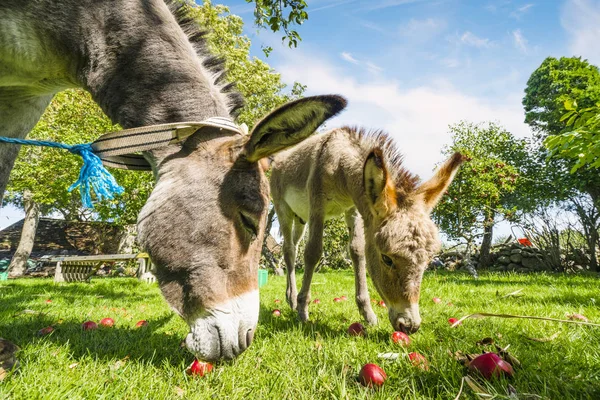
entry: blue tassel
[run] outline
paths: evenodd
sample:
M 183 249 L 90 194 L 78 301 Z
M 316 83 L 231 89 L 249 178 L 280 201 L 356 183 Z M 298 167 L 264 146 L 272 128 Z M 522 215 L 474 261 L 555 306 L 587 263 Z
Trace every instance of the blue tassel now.
M 100 158 L 94 154 L 90 144 L 69 145 L 55 142 L 38 140 L 32 140 L 4 137 L 0 137 L 0 143 L 4 143 L 41 146 L 59 148 L 67 150 L 82 157 L 84 163 L 80 171 L 79 179 L 67 190 L 71 191 L 79 186 L 82 204 L 88 208 L 94 208 L 91 199 L 90 189 L 93 189 L 98 200 L 109 199 L 113 199 L 115 194 L 122 194 L 125 190 L 118 185 L 114 178 L 104 167 Z
M 82 204 L 88 208 L 93 208 L 91 197 L 90 189 L 94 190 L 98 201 L 105 199 L 113 199 L 115 194 L 122 194 L 124 190 L 116 181 L 112 175 L 105 169 L 100 158 L 94 154 L 91 144 L 82 144 L 72 146 L 69 151 L 82 157 L 83 163 L 78 180 L 68 188 L 69 192 L 78 187 L 80 192 Z

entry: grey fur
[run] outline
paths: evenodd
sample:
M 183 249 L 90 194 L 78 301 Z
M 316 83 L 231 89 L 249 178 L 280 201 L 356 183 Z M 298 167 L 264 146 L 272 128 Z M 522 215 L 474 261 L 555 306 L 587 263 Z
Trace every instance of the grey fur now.
M 209 360 L 235 357 L 249 345 L 258 311 L 256 304 L 256 315 L 235 315 L 247 311 L 239 299 L 257 290 L 257 271 L 269 193 L 263 167 L 259 160 L 306 138 L 323 122 L 343 109 L 346 101 L 338 96 L 316 96 L 289 104 L 270 114 L 246 138 L 204 128 L 182 143 L 143 154 L 153 167 L 157 183 L 138 219 L 139 240 L 157 266 L 159 284 L 167 301 L 194 329 L 186 341 L 197 357 Z M 68 87 L 81 87 L 89 91 L 108 116 L 125 128 L 171 122 L 198 120 L 216 116 L 230 116 L 240 106 L 239 97 L 223 79 L 222 65 L 209 54 L 198 31 L 187 27 L 190 40 L 164 1 L 156 0 L 3 0 L 0 4 L 0 135 L 24 138 L 34 125 L 55 93 Z M 9 173 L 17 154 L 17 146 L 0 145 L 0 196 L 4 193 Z

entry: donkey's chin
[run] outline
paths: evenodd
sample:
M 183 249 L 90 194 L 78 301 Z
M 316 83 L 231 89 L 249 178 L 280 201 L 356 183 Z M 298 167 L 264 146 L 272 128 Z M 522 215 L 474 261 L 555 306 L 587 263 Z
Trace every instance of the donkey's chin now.
M 232 360 L 248 348 L 252 341 L 258 320 L 259 308 L 259 295 L 257 289 L 230 300 L 222 304 L 207 310 L 201 316 L 189 321 L 190 331 L 185 340 L 186 346 L 199 360 L 207 361 Z
M 414 303 L 412 304 L 408 304 L 396 307 L 392 305 L 389 309 L 388 315 L 391 324 L 395 330 L 410 334 L 417 332 L 421 324 L 421 320 L 418 303 Z

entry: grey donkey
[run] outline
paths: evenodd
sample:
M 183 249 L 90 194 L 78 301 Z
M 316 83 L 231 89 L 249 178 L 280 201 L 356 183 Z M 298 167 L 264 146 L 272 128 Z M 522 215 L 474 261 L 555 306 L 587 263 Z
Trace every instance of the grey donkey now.
M 143 154 L 152 167 L 157 182 L 138 218 L 139 241 L 157 266 L 157 279 L 166 301 L 189 324 L 190 332 L 186 339 L 187 346 L 198 358 L 210 361 L 235 358 L 250 345 L 257 324 L 259 307 L 257 273 L 270 190 L 260 160 L 305 139 L 323 122 L 342 110 L 347 105 L 343 98 L 332 95 L 306 98 L 284 105 L 258 123 L 250 135 L 244 136 L 205 127 L 181 143 Z M 160 0 L 4 0 L 0 2 L 0 135 L 24 138 L 36 123 L 55 93 L 66 88 L 80 87 L 88 90 L 107 115 L 125 128 L 181 121 L 200 121 L 209 117 L 234 117 L 242 101 L 231 85 L 225 84 L 222 64 L 210 55 L 200 33 L 183 25 L 181 10 Z M 0 145 L 0 201 L 18 150 L 18 145 Z
M 322 254 L 324 220 L 344 214 L 349 229 L 350 239 L 349 248 L 355 272 L 356 302 L 363 318 L 370 324 L 377 324 L 377 319 L 371 307 L 366 278 L 367 270 L 375 287 L 386 303 L 390 322 L 394 329 L 408 333 L 417 331 L 421 323 L 418 303 L 422 277 L 428 263 L 440 246 L 437 228 L 430 218 L 430 213 L 443 195 L 463 161 L 463 157 L 458 152 L 442 165 L 431 179 L 419 184 L 418 179 L 403 167 L 396 146 L 388 135 L 379 131 L 369 132 L 363 129 L 344 127 L 314 136 L 294 147 L 275 156 L 270 182 L 273 201 L 284 240 L 283 249 L 287 273 L 287 300 L 292 309 L 297 309 L 301 321 L 309 319 L 310 286 L 315 268 Z M 298 243 L 304 232 L 307 223 L 309 231 L 304 256 L 305 269 L 301 291 L 297 293 L 294 268 Z

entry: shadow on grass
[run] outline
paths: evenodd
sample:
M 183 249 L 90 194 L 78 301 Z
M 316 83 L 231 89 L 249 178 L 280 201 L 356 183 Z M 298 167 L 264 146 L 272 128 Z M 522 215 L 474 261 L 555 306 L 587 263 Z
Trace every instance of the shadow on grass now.
M 106 361 L 121 359 L 126 357 L 159 366 L 166 362 L 176 365 L 183 361 L 190 362 L 194 357 L 185 349 L 180 347 L 180 343 L 183 338 L 179 335 L 162 332 L 157 332 L 173 318 L 178 318 L 174 314 L 156 319 L 148 320 L 148 327 L 138 328 L 117 325 L 110 328 L 100 326 L 97 330 L 83 331 L 80 321 L 57 321 L 47 315 L 27 316 L 23 315 L 15 317 L 12 321 L 0 324 L 1 336 L 13 342 L 22 348 L 26 348 L 30 345 L 39 346 L 45 342 L 49 342 L 61 346 L 66 346 L 71 357 L 78 359 L 89 357 Z M 47 326 L 53 326 L 54 330 L 51 334 L 43 336 L 37 336 L 38 330 Z

